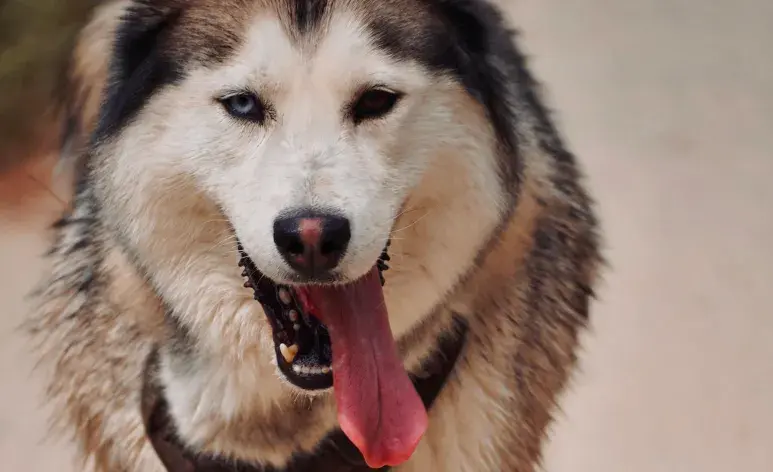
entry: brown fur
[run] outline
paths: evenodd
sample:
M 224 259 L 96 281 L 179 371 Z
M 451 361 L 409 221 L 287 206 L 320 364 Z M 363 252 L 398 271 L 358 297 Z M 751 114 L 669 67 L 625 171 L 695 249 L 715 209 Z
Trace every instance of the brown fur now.
M 125 2 L 116 1 L 106 3 L 96 8 L 91 21 L 81 30 L 70 60 L 67 80 L 69 87 L 65 94 L 64 100 L 67 104 L 71 129 L 65 138 L 67 140 L 64 152 L 67 156 L 78 157 L 83 155 L 90 135 L 97 121 L 104 87 L 108 76 L 108 62 L 111 52 L 113 38 L 120 15 L 125 6 Z
M 522 164 L 516 204 L 494 238 L 486 243 L 478 263 L 458 282 L 435 312 L 400 341 L 408 369 L 416 369 L 427 345 L 449 326 L 452 315 L 462 312 L 470 324 L 469 340 L 455 371 L 430 414 L 430 428 L 411 461 L 398 470 L 534 471 L 540 459 L 540 449 L 559 393 L 564 389 L 576 360 L 578 333 L 586 326 L 590 300 L 601 260 L 592 205 L 573 162 L 550 154 L 553 137 L 526 118 L 519 125 Z M 40 307 L 28 325 L 48 366 L 53 366 L 47 397 L 58 406 L 58 425 L 74 434 L 83 457 L 98 472 L 163 471 L 145 437 L 139 410 L 142 371 L 151 348 L 169 342 L 163 303 L 122 246 L 98 218 L 90 188 L 83 187 L 71 211 L 56 228 L 58 238 L 52 253 L 53 270 L 39 292 Z M 251 444 L 276 440 L 276 462 L 295 448 L 309 449 L 318 438 L 319 430 L 298 431 L 293 444 L 278 442 L 291 435 L 298 414 L 306 423 L 330 414 L 333 407 L 328 401 L 311 410 L 282 411 L 282 420 L 261 414 L 208 419 L 209 429 L 218 433 L 200 444 L 204 450 L 252 459 Z M 85 31 L 74 55 L 73 94 L 81 142 L 93 131 L 106 78 L 108 47 L 124 2 L 105 5 Z M 238 34 L 224 36 L 218 45 L 207 41 L 213 34 L 199 28 L 240 30 L 216 15 L 219 8 L 244 9 L 251 1 L 233 0 L 229 2 L 198 2 L 178 42 L 194 49 L 203 61 L 236 45 Z M 485 114 L 466 94 L 459 92 L 456 104 L 472 127 L 488 130 Z M 397 224 L 407 229 L 402 237 L 420 239 L 419 212 L 404 215 Z M 285 421 L 290 431 L 257 427 L 258 418 L 267 424 L 280 425 Z M 431 200 L 417 200 L 411 208 L 432 205 Z M 410 5 L 406 2 L 405 21 L 411 22 Z M 205 14 L 210 15 L 204 23 L 194 17 Z M 222 332 L 223 340 L 234 333 Z

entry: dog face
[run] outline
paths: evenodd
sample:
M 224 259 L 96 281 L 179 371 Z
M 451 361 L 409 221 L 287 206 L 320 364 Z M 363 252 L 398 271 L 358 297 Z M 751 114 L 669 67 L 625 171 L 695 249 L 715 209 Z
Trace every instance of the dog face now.
M 236 271 L 237 239 L 261 276 L 276 287 L 351 283 L 371 271 L 389 239 L 392 264 L 383 293 L 394 338 L 399 338 L 430 313 L 468 270 L 511 204 L 516 163 L 503 158 L 512 138 L 502 103 L 493 98 L 508 96 L 482 49 L 486 41 L 474 14 L 454 3 L 388 2 L 201 1 L 169 2 L 128 2 L 122 22 L 118 26 L 106 96 L 93 144 L 92 176 L 103 216 L 142 273 L 146 274 L 168 309 L 198 347 L 179 352 L 219 352 L 246 370 L 241 376 L 222 378 L 218 408 L 230 414 L 246 405 L 270 405 L 288 398 L 283 386 L 302 387 L 289 369 L 276 371 L 282 343 Z M 190 367 L 191 360 L 168 368 L 167 389 L 183 435 L 197 429 L 191 422 L 213 382 Z M 323 364 L 315 364 L 311 372 L 325 372 Z M 418 346 L 419 355 L 433 347 Z M 249 354 L 255 362 L 242 362 Z

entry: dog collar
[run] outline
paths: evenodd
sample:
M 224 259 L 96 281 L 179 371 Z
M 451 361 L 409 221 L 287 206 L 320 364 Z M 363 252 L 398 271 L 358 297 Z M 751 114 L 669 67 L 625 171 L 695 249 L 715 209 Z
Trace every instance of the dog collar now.
M 157 371 L 158 355 L 155 350 L 149 358 L 145 371 L 142 398 L 142 412 L 147 436 L 159 458 L 169 472 L 351 472 L 388 471 L 389 467 L 374 469 L 368 467 L 359 451 L 340 429 L 335 429 L 323 440 L 315 452 L 308 454 L 297 454 L 286 467 L 260 466 L 244 462 L 223 459 L 193 451 L 180 440 L 168 411 L 168 405 L 160 386 L 152 373 Z M 440 336 L 437 349 L 422 365 L 423 376 L 411 375 L 411 379 L 428 412 L 451 374 L 465 343 L 468 329 L 466 321 L 454 315 L 451 333 Z

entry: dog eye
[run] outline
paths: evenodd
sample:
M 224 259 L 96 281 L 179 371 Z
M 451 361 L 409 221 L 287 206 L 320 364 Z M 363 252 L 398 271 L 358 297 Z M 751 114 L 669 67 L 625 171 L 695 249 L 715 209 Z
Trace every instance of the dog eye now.
M 240 93 L 221 99 L 221 103 L 227 112 L 236 118 L 245 119 L 260 123 L 264 121 L 265 117 L 265 109 L 263 105 L 255 95 L 248 93 Z
M 366 120 L 379 118 L 384 116 L 392 110 L 401 97 L 400 94 L 384 89 L 371 89 L 364 92 L 357 100 L 352 108 L 353 120 L 357 123 Z

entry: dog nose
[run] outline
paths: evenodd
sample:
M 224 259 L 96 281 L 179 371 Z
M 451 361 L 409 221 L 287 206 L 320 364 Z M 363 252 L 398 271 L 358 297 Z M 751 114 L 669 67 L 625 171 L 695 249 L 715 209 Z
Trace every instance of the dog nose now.
M 279 251 L 291 267 L 306 276 L 318 276 L 330 271 L 337 266 L 346 250 L 351 237 L 351 232 L 349 220 L 340 216 L 328 214 L 316 214 L 309 216 L 295 216 L 281 217 L 275 220 L 273 229 L 274 241 Z

